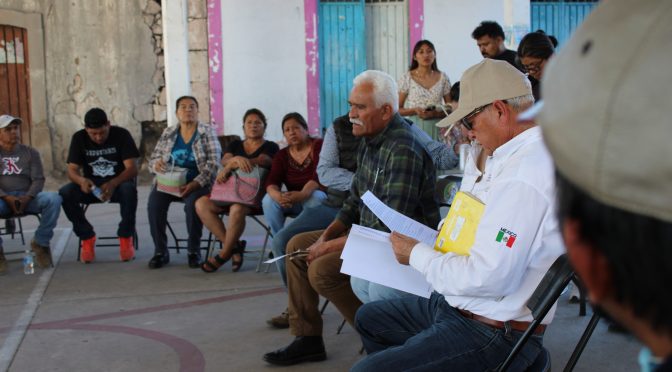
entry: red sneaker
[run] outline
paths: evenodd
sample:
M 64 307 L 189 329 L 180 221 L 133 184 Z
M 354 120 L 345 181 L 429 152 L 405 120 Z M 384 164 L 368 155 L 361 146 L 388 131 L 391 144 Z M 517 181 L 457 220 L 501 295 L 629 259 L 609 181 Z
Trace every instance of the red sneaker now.
M 82 240 L 82 243 L 80 260 L 85 263 L 91 263 L 95 258 L 95 249 L 94 251 L 96 238 L 95 236 L 88 239 Z
M 134 248 L 133 241 L 132 237 L 119 237 L 120 255 L 121 260 L 125 262 L 134 259 Z

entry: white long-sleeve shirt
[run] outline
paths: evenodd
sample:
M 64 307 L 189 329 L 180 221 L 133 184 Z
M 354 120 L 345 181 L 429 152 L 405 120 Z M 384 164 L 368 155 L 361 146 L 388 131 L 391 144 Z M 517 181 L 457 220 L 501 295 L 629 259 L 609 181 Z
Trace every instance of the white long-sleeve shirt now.
M 555 210 L 555 179 L 553 162 L 545 147 L 539 127 L 533 127 L 523 132 L 495 150 L 492 156 L 487 158 L 482 179 L 476 182 L 481 173 L 476 167 L 474 160 L 480 148 L 474 148 L 470 154 L 461 187 L 461 191 L 469 191 L 485 203 L 485 209 L 476 233 L 475 241 L 468 256 L 462 256 L 451 253 L 443 254 L 422 243 L 417 244 L 411 253 L 410 264 L 424 275 L 435 291 L 443 294 L 450 305 L 489 318 L 502 321 L 514 320 L 531 321 L 532 317 L 525 304 L 554 260 L 565 251 L 561 238 Z M 542 323 L 549 323 L 555 311 L 554 306 Z

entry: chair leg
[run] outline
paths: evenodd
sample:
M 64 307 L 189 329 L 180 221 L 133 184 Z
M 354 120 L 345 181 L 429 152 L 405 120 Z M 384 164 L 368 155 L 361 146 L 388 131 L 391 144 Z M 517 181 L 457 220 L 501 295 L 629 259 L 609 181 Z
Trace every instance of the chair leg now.
M 574 368 L 586 345 L 600 319 L 600 317 L 597 312 L 594 312 L 584 332 L 576 346 L 565 367 L 564 372 L 571 372 Z
M 257 274 L 261 269 L 261 265 L 262 265 L 265 258 L 266 249 L 270 235 L 270 231 L 267 231 L 262 248 L 260 254 L 256 270 Z
M 180 249 L 179 240 L 176 235 L 172 227 L 169 222 L 170 221 L 166 221 L 166 224 L 170 234 L 175 242 L 176 253 L 180 254 Z
M 336 335 L 337 334 L 338 336 L 341 332 L 346 322 L 345 317 L 342 321 L 342 322 L 338 328 L 337 329 Z
M 22 245 L 25 245 L 25 239 L 22 225 L 21 218 L 17 218 L 18 222 L 19 229 L 18 232 L 19 233 L 21 237 Z M 13 239 L 13 235 L 12 233 L 12 237 Z
M 325 301 L 320 310 L 320 314 L 323 315 L 326 308 L 330 302 L 328 299 L 325 299 Z

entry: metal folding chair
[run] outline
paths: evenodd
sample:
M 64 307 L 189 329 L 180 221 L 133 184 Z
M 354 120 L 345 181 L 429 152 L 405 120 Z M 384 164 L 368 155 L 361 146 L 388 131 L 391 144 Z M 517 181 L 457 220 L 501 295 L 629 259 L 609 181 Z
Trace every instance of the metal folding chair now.
M 511 365 L 517 355 L 534 332 L 551 308 L 556 302 L 570 281 L 579 282 L 565 254 L 562 254 L 551 266 L 537 287 L 528 301 L 527 306 L 530 310 L 532 314 L 533 320 L 530 325 L 518 341 L 506 359 L 498 369 L 498 371 L 506 371 Z M 550 370 L 550 357 L 547 350 L 544 349 L 537 358 L 528 370 L 533 371 L 543 371 Z M 574 360 L 572 366 L 569 362 L 564 371 L 570 371 L 580 356 L 583 347 L 592 333 L 592 328 L 586 338 L 582 338 L 570 361 Z M 579 350 L 581 343 L 584 345 Z M 591 318 L 590 328 L 593 321 Z M 541 365 L 543 369 L 538 369 Z

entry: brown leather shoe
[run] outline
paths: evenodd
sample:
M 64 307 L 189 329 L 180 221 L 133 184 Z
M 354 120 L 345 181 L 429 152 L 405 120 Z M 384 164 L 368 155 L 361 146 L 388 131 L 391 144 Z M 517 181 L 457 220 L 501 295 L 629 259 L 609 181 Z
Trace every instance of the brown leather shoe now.
M 44 247 L 39 245 L 32 239 L 31 244 L 32 251 L 35 253 L 35 261 L 38 267 L 43 269 L 48 268 L 52 266 L 52 259 L 51 254 L 50 247 Z
M 287 308 L 282 314 L 271 318 L 267 320 L 267 324 L 275 328 L 282 329 L 289 328 L 289 316 Z

